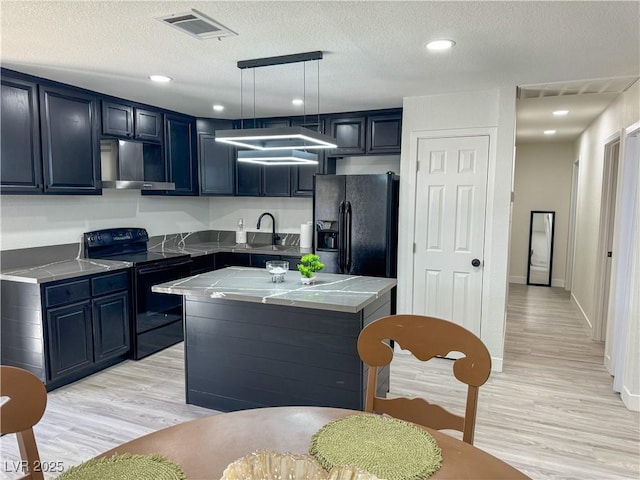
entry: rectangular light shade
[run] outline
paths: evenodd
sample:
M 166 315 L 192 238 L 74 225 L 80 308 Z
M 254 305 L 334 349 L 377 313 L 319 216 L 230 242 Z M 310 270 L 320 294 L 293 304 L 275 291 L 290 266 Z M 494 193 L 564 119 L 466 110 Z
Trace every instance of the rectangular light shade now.
M 238 162 L 247 163 L 251 163 L 270 166 L 285 165 L 295 165 L 318 164 L 317 158 L 317 154 L 313 153 L 296 150 L 276 151 L 239 150 L 238 153 Z
M 267 128 L 238 129 L 230 130 L 220 130 L 216 131 L 216 141 L 233 145 L 244 148 L 262 151 L 270 150 L 313 149 L 336 148 L 337 146 L 334 138 L 312 130 L 302 127 L 271 127 Z

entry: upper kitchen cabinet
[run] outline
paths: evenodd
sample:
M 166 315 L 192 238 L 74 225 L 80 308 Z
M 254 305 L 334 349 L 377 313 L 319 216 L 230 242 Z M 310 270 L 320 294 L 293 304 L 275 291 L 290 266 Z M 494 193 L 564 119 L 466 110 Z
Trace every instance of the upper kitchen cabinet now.
M 198 119 L 196 123 L 198 135 L 198 150 L 200 195 L 223 196 L 229 196 L 234 194 L 235 186 L 235 148 L 215 141 L 215 130 L 232 129 L 232 122 L 226 120 Z
M 39 96 L 40 122 L 45 193 L 68 194 L 100 194 L 100 148 L 98 127 L 99 123 L 96 118 L 97 100 L 95 96 L 70 88 L 39 85 Z
M 330 121 L 330 130 L 329 134 L 336 139 L 337 148 L 329 151 L 329 155 L 343 156 L 344 155 L 361 155 L 365 153 L 366 116 L 333 116 Z
M 166 192 L 170 195 L 198 195 L 198 181 L 196 155 L 196 126 L 194 117 L 167 113 L 165 117 L 165 142 L 164 146 L 166 167 L 167 167 L 168 181 L 175 183 L 175 190 Z
M 1 130 L 0 177 L 0 192 L 9 194 L 16 193 L 42 193 L 42 165 L 40 144 L 37 84 L 33 82 L 7 77 L 3 74 L 1 81 L 1 110 L 2 126 Z
M 298 197 L 309 197 L 313 196 L 313 178 L 316 173 L 326 173 L 326 149 L 315 149 L 312 151 L 318 155 L 318 165 L 302 165 L 291 168 L 291 195 Z M 315 118 L 311 116 L 307 118 L 296 118 L 292 119 L 292 126 L 301 126 L 321 133 L 325 133 L 325 124 L 324 120 Z
M 366 154 L 399 154 L 401 147 L 402 119 L 402 114 L 400 110 L 398 113 L 370 116 L 367 119 L 367 131 Z
M 241 196 L 257 196 L 280 197 L 287 197 L 291 195 L 291 168 L 288 166 L 263 166 L 255 164 L 240 162 L 236 161 L 236 195 Z M 256 128 L 281 127 L 286 127 L 290 126 L 290 118 L 275 118 L 273 119 L 262 119 L 256 121 Z M 245 128 L 252 128 L 252 126 L 247 126 L 245 122 Z
M 336 140 L 338 148 L 329 151 L 328 155 L 333 156 L 375 155 L 392 154 L 399 154 L 401 145 L 401 132 L 402 112 L 401 108 L 385 110 L 371 111 L 334 115 L 330 116 L 330 133 Z
M 131 138 L 142 141 L 160 143 L 162 139 L 162 115 L 159 111 L 155 111 L 137 108 L 127 104 L 102 100 L 102 134 L 105 135 L 126 138 Z

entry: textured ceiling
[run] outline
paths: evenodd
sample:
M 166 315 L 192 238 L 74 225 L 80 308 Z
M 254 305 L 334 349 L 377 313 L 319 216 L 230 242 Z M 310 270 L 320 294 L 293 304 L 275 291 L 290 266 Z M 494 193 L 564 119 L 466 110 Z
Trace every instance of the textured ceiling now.
M 259 2 L 231 1 L 166 2 L 146 1 L 74 1 L 38 2 L 0 1 L 2 66 L 134 100 L 198 116 L 240 117 L 241 78 L 236 63 L 241 60 L 319 50 L 325 53 L 319 64 L 320 111 L 332 112 L 399 107 L 405 97 L 485 88 L 640 75 L 640 4 L 636 2 L 535 2 L 327 1 Z M 303 95 L 303 68 L 300 63 L 244 71 L 244 118 L 258 116 L 302 114 L 302 108 L 292 106 L 291 98 Z M 194 7 L 239 34 L 222 40 L 198 40 L 159 22 L 155 17 L 188 11 Z M 317 113 L 317 69 L 311 63 L 306 70 L 307 114 Z M 452 52 L 428 54 L 423 47 L 428 40 L 445 37 L 457 41 Z M 174 81 L 166 85 L 151 84 L 146 77 L 155 72 L 173 77 Z M 223 103 L 227 109 L 221 114 L 212 112 L 212 103 Z

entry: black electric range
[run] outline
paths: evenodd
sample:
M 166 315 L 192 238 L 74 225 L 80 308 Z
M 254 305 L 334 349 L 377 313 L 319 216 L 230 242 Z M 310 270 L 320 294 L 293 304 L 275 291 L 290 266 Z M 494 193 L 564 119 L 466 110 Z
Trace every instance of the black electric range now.
M 132 320 L 132 356 L 136 359 L 142 358 L 183 340 L 183 304 L 180 296 L 151 292 L 151 286 L 189 276 L 191 272 L 191 257 L 185 254 L 150 252 L 147 248 L 149 238 L 147 231 L 143 228 L 122 227 L 88 232 L 84 234 L 84 247 L 85 257 L 90 258 L 131 262 L 133 264 L 132 287 L 133 296 L 131 312 Z

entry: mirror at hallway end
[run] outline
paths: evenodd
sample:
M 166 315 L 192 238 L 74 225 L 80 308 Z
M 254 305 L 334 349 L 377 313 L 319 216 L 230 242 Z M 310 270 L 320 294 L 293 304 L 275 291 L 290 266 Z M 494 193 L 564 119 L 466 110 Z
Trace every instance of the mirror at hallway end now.
M 552 280 L 552 267 L 555 215 L 555 211 L 531 211 L 530 223 L 529 246 L 529 253 L 527 273 L 527 285 L 551 286 Z

